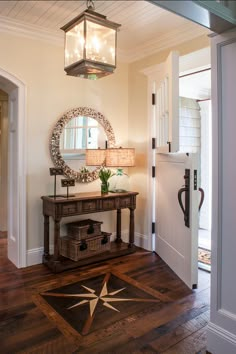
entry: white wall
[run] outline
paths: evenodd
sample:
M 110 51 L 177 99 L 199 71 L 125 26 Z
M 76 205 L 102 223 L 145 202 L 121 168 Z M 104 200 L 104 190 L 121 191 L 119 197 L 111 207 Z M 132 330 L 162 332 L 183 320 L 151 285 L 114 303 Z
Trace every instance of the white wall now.
M 200 152 L 201 146 L 201 121 L 200 108 L 198 103 L 195 99 L 183 97 L 180 97 L 179 102 L 179 125 L 180 129 L 179 136 L 179 150 L 182 152 L 191 152 L 193 153 Z
M 49 137 L 53 127 L 60 116 L 69 109 L 81 106 L 88 106 L 101 112 L 110 121 L 115 133 L 117 144 L 125 146 L 128 140 L 128 65 L 120 63 L 114 74 L 97 81 L 92 81 L 66 76 L 63 69 L 64 57 L 63 48 L 47 43 L 26 38 L 17 37 L 7 34 L 1 33 L 0 40 L 1 53 L 0 62 L 0 68 L 19 78 L 25 83 L 27 91 L 27 136 L 25 140 L 27 156 L 27 250 L 34 249 L 43 246 L 43 224 L 41 196 L 53 193 L 53 177 L 49 177 L 49 169 L 52 165 L 49 152 Z M 115 231 L 114 221 L 106 212 L 95 216 L 104 220 L 104 231 Z M 73 191 L 80 192 L 100 189 L 98 181 L 87 184 L 77 184 Z M 124 228 L 129 227 L 123 223 Z

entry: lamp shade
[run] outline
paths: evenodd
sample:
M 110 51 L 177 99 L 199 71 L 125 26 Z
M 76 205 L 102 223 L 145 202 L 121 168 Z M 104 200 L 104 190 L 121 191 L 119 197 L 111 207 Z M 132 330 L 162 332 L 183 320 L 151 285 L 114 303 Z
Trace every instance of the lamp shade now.
M 133 148 L 111 148 L 106 150 L 106 166 L 111 167 L 130 167 L 135 166 L 135 149 Z
M 106 17 L 94 11 L 91 6 L 88 9 L 72 20 L 61 28 L 65 33 L 65 70 L 68 75 L 91 79 L 97 79 L 107 75 L 113 73 L 116 66 L 116 54 L 117 28 L 121 25 L 107 20 Z
M 86 149 L 86 165 L 89 166 L 100 166 L 105 163 L 106 157 L 106 149 L 102 149 L 98 148 L 100 149 Z

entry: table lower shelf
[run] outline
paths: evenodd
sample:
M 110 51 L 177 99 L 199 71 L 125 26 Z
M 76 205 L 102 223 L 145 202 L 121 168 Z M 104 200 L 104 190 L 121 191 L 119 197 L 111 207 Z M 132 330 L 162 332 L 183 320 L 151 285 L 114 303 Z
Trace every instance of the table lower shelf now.
M 129 247 L 129 244 L 123 242 L 121 243 L 111 242 L 111 250 L 87 258 L 76 261 L 71 260 L 62 256 L 60 256 L 59 260 L 55 261 L 53 255 L 49 255 L 48 257 L 43 256 L 43 263 L 50 269 L 55 273 L 58 273 L 63 271 L 94 263 L 106 260 L 125 255 L 132 253 L 134 253 L 136 249 L 135 245 L 132 245 L 132 247 Z

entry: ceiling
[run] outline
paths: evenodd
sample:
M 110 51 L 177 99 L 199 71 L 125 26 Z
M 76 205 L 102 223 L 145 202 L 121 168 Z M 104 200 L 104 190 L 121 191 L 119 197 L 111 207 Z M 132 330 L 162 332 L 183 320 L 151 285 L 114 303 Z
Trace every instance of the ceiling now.
M 201 35 L 206 35 L 212 33 L 207 29 L 156 6 L 147 1 L 137 0 L 139 1 L 108 1 L 94 0 L 95 11 L 105 15 L 110 20 L 121 24 L 118 36 L 118 59 L 127 62 L 131 62 L 165 49 L 170 48 L 174 45 L 193 39 Z M 29 37 L 51 42 L 63 46 L 64 44 L 64 33 L 60 28 L 87 8 L 85 1 L 4 1 L 0 0 L 0 31 L 13 33 L 17 35 Z M 193 76 L 188 76 L 180 80 L 180 93 L 182 96 L 203 99 L 210 96 L 210 71 Z M 200 64 L 199 59 L 195 54 L 193 58 L 187 59 Z
M 190 40 L 204 34 L 210 34 L 209 30 L 145 1 L 140 0 L 136 1 L 106 1 L 94 0 L 95 11 L 105 15 L 110 20 L 121 24 L 118 36 L 118 58 L 123 61 L 130 62 L 140 59 L 155 52 L 169 48 L 174 45 Z M 60 28 L 87 8 L 86 1 L 0 1 L 0 31 L 8 32 L 12 31 L 16 34 L 51 41 L 63 45 L 63 32 Z

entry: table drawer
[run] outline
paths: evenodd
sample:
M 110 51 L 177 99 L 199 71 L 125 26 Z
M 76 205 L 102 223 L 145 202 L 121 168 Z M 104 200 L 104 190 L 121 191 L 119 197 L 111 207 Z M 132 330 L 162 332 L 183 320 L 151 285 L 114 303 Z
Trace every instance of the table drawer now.
M 89 200 L 87 201 L 83 201 L 82 204 L 82 212 L 86 213 L 87 212 L 92 212 L 97 210 L 97 205 L 96 201 Z
M 62 208 L 61 211 L 62 215 L 69 215 L 77 213 L 77 204 L 75 201 L 74 203 L 70 203 L 62 204 Z
M 122 208 L 126 208 L 130 206 L 132 206 L 132 198 L 130 197 L 122 197 L 124 198 L 120 198 L 119 201 L 119 207 Z
M 105 210 L 112 210 L 116 209 L 116 206 L 115 199 L 106 199 L 102 200 L 102 209 Z

